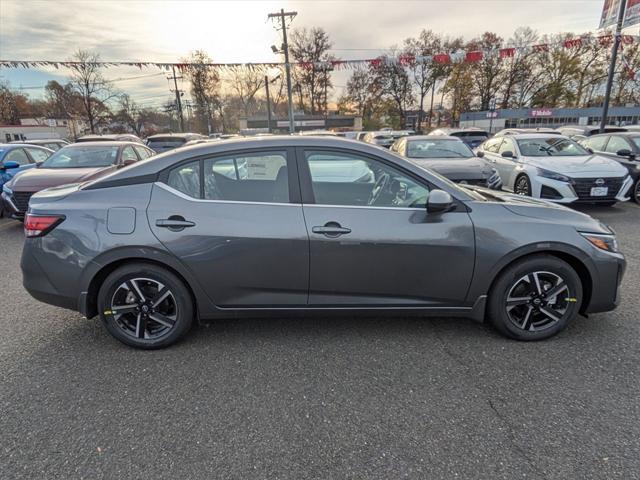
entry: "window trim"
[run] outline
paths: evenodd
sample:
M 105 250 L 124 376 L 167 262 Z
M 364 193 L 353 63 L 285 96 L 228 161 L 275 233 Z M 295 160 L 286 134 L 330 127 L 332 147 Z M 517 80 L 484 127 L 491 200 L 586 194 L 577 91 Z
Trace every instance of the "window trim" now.
M 317 203 L 313 192 L 312 179 L 308 163 L 306 159 L 305 153 L 311 151 L 333 152 L 346 155 L 355 156 L 360 156 L 364 158 L 379 162 L 390 168 L 398 170 L 404 175 L 410 178 L 430 191 L 439 188 L 427 180 L 414 174 L 413 172 L 406 170 L 399 165 L 380 157 L 364 152 L 335 147 L 304 146 L 306 147 L 296 147 L 296 158 L 299 164 L 299 169 L 300 185 L 302 189 L 302 204 L 310 206 L 313 205 L 326 207 L 372 209 L 426 211 L 426 208 L 420 207 L 393 207 L 361 205 L 343 205 L 321 204 Z M 455 205 L 460 205 L 460 201 L 453 197 Z M 457 208 L 451 212 L 461 209 Z
M 173 192 L 182 194 L 179 197 L 197 201 L 215 202 L 224 203 L 254 204 L 288 205 L 292 204 L 297 205 L 301 204 L 301 198 L 297 164 L 293 147 L 286 146 L 284 147 L 268 147 L 233 150 L 220 152 L 203 154 L 183 159 L 170 166 L 167 167 L 158 173 L 158 179 L 155 183 L 161 183 Z M 219 158 L 237 157 L 242 155 L 263 154 L 268 152 L 285 153 L 285 158 L 288 176 L 289 198 L 289 202 L 264 202 L 204 199 L 204 161 Z M 191 197 L 167 185 L 169 174 L 172 170 L 195 161 L 199 161 L 200 169 L 200 198 Z

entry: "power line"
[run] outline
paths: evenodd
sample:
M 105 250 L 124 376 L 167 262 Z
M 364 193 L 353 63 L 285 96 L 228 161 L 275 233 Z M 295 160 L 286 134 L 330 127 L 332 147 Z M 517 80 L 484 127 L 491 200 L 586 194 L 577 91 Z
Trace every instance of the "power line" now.
M 110 80 L 106 80 L 103 82 L 95 82 L 102 84 L 118 82 L 131 80 L 143 78 L 154 77 L 164 75 L 161 71 L 160 73 L 151 74 L 120 78 Z M 25 86 L 15 87 L 19 90 L 38 89 L 46 88 L 46 83 L 45 85 L 33 86 Z

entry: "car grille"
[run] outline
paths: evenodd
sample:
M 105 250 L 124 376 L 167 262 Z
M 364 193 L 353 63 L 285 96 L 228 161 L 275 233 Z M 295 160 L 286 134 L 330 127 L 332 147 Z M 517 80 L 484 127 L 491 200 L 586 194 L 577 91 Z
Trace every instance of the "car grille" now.
M 598 177 L 594 178 L 584 178 L 574 179 L 572 186 L 579 200 L 594 201 L 608 201 L 615 200 L 615 198 L 622 186 L 624 179 L 623 177 L 613 177 L 609 178 Z M 608 187 L 608 192 L 606 196 L 599 196 L 595 197 L 591 196 L 591 187 Z M 600 179 L 604 180 L 604 183 L 600 184 L 595 183 Z
M 29 201 L 34 192 L 29 192 L 13 191 L 12 195 L 13 203 L 18 209 L 20 213 L 26 213 L 28 207 Z

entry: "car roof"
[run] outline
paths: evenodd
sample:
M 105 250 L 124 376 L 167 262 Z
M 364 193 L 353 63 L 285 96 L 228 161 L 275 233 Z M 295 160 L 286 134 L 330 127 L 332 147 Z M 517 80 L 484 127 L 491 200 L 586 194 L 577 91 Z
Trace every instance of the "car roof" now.
M 111 140 L 106 141 L 92 141 L 80 142 L 67 145 L 63 149 L 72 148 L 82 148 L 94 146 L 96 147 L 115 146 L 131 145 L 132 146 L 145 146 L 137 142 L 131 141 Z
M 436 141 L 451 140 L 460 142 L 465 143 L 458 137 L 446 135 L 438 135 L 440 136 L 432 135 L 415 135 L 411 136 L 401 137 L 405 138 L 409 141 L 421 140 Z
M 500 138 L 507 139 L 505 138 L 520 139 L 537 139 L 547 137 L 547 138 L 562 139 L 569 139 L 569 137 L 561 134 L 553 133 L 537 132 L 529 133 L 515 134 L 504 136 L 492 137 L 495 138 Z
M 607 132 L 595 134 L 590 136 L 590 138 L 592 138 L 600 136 L 616 136 L 631 137 L 640 136 L 640 131 L 621 131 L 619 132 Z
M 167 137 L 168 138 L 172 137 L 177 138 L 189 138 L 195 136 L 200 136 L 204 137 L 203 135 L 196 133 L 192 133 L 188 132 L 186 133 L 165 133 L 155 134 L 147 137 L 147 140 L 152 140 L 158 138 L 163 138 Z
M 0 143 L 0 147 L 4 150 L 11 149 L 22 148 L 26 146 L 31 146 L 36 148 L 45 150 L 49 151 L 53 151 L 52 150 L 43 146 L 26 143 Z

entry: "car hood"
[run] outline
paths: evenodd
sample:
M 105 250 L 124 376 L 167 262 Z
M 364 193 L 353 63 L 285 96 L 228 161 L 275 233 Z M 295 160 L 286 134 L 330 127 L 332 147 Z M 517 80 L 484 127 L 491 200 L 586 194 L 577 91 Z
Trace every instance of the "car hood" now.
M 413 162 L 422 167 L 433 170 L 446 177 L 453 176 L 457 179 L 472 178 L 488 178 L 493 172 L 493 168 L 486 162 L 479 158 L 474 157 L 463 159 L 442 158 L 416 159 L 409 159 Z
M 14 190 L 39 190 L 47 188 L 72 183 L 77 183 L 93 179 L 106 174 L 114 170 L 114 166 L 106 167 L 82 168 L 34 168 L 24 172 L 12 179 L 10 187 Z
M 569 225 L 573 225 L 578 231 L 597 233 L 613 233 L 608 227 L 599 221 L 588 215 L 559 204 L 540 199 L 536 199 L 500 191 L 491 190 L 481 187 L 465 186 L 465 188 L 482 193 L 500 202 L 502 206 L 514 214 L 526 217 L 557 222 Z
M 594 154 L 592 155 L 556 157 L 526 157 L 528 164 L 555 172 L 571 176 L 578 177 L 607 176 L 625 176 L 628 170 L 618 162 L 612 159 Z

